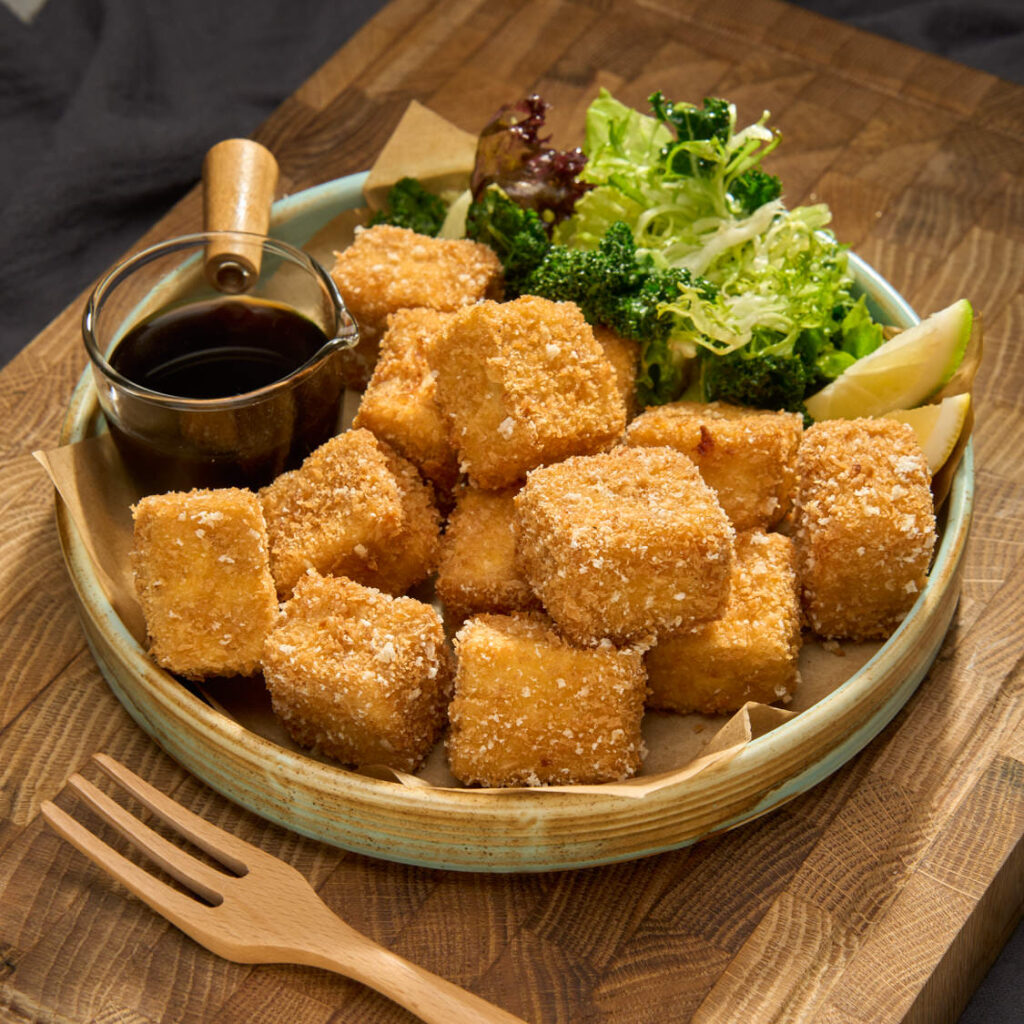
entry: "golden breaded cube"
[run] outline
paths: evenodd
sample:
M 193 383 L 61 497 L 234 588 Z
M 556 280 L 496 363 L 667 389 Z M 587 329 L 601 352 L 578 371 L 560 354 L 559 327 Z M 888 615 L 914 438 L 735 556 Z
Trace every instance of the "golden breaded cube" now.
M 576 648 L 559 636 L 548 618 L 538 613 L 517 613 L 509 616 L 483 615 L 469 619 L 456 636 L 457 669 L 454 697 L 449 709 L 451 728 L 446 745 L 451 772 L 464 783 L 496 786 L 599 783 L 626 779 L 638 770 L 645 752 L 640 730 L 646 689 L 641 649 L 633 647 L 617 648 L 610 643 L 587 649 Z
M 284 474 L 260 491 L 269 536 L 271 569 L 280 595 L 287 596 L 302 575 L 312 568 L 323 575 L 345 576 L 396 595 L 405 592 L 411 585 L 425 578 L 434 567 L 441 523 L 430 487 L 421 479 L 415 467 L 364 428 L 337 435 L 311 453 L 299 468 Z
M 881 418 L 818 422 L 806 431 L 798 453 L 794 525 L 799 581 L 804 612 L 811 628 L 822 637 L 865 639 L 888 637 L 905 617 L 924 585 L 936 538 L 935 518 L 926 459 L 910 426 Z
M 722 506 L 738 530 L 772 526 L 782 520 L 790 507 L 796 454 L 802 434 L 803 422 L 801 414 L 744 408 L 719 402 L 703 403 L 681 401 L 663 406 L 649 407 L 629 424 L 626 435 L 627 443 L 640 446 L 670 446 L 688 456 L 698 467 L 704 480 L 715 490 Z
M 358 322 L 362 333 L 373 337 L 383 331 L 388 314 L 403 308 L 426 307 L 441 311 L 455 310 L 483 299 L 499 297 L 502 287 L 502 267 L 496 255 L 488 246 L 468 240 L 438 239 L 390 225 L 379 225 L 359 231 L 352 245 L 336 255 L 331 275 L 349 311 Z
M 438 402 L 449 419 L 450 437 L 458 452 L 461 466 L 473 485 L 487 489 L 500 489 L 517 483 L 531 468 L 576 454 L 587 454 L 607 449 L 621 436 L 625 425 L 625 411 L 610 363 L 576 305 L 527 296 L 506 303 L 484 302 L 456 313 L 450 320 L 448 332 L 434 352 Z
M 721 617 L 686 632 L 664 638 L 645 656 L 650 691 L 648 706 L 667 710 L 713 714 L 737 710 L 750 700 L 766 704 L 790 698 L 797 683 L 797 664 L 801 642 L 801 619 L 797 591 L 793 542 L 786 536 L 757 529 L 736 534 L 729 600 Z
M 184 677 L 197 680 L 212 676 L 251 675 L 258 670 L 264 638 L 273 626 L 277 615 L 277 596 L 269 568 L 267 533 L 260 504 L 255 494 L 245 489 L 226 489 L 168 493 L 144 497 L 133 507 L 134 533 L 131 566 L 150 641 L 150 652 L 159 665 Z
M 471 615 L 484 612 L 503 613 L 540 608 L 540 603 L 517 569 L 515 562 L 515 537 L 513 525 L 515 488 L 498 491 L 486 491 L 465 486 L 457 494 L 455 507 L 450 517 L 441 543 L 435 591 L 451 621 L 460 621 Z
M 356 766 L 380 764 L 404 771 L 414 772 L 439 737 L 444 724 L 451 685 L 452 667 L 439 614 L 430 606 L 408 597 L 395 598 L 341 577 L 325 577 L 310 572 L 297 583 L 292 598 L 283 605 L 279 624 L 267 637 L 263 652 L 264 675 L 275 713 L 296 742 L 343 763 Z
M 551 617 L 570 638 L 584 644 L 607 637 L 618 643 L 652 639 L 720 616 L 728 595 L 734 532 L 714 493 L 688 458 L 672 449 L 620 447 L 609 453 L 574 458 L 532 471 L 515 500 L 517 565 Z
M 365 427 L 418 467 L 424 476 L 446 492 L 454 486 L 458 476 L 457 458 L 448 436 L 447 422 L 435 400 L 435 382 L 430 362 L 430 355 L 444 331 L 446 321 L 450 315 L 426 308 L 398 310 L 388 316 L 386 330 L 381 340 L 380 355 L 353 422 L 354 427 Z
M 640 345 L 631 339 L 624 338 L 604 326 L 593 326 L 594 338 L 600 344 L 614 371 L 616 384 L 625 407 L 627 423 L 637 414 L 636 380 L 640 355 Z

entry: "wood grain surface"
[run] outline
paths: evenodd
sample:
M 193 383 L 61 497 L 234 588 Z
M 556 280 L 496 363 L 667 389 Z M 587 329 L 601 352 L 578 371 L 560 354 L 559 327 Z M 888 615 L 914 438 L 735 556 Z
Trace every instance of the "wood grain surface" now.
M 69 394 L 86 361 L 77 333 L 81 295 L 0 374 L 0 645 L 0 1020 L 83 1024 L 401 1022 L 409 1015 L 360 985 L 309 968 L 229 965 L 197 946 L 112 882 L 44 826 L 37 811 L 76 769 L 97 780 L 89 755 L 103 749 L 197 812 L 295 865 L 353 926 L 402 955 L 532 1022 L 938 1024 L 955 1018 L 1020 915 L 1024 889 L 1024 718 L 1021 605 L 1024 588 L 1024 482 L 1019 441 L 1024 422 L 1024 89 L 770 0 L 452 0 L 395 0 L 281 106 L 256 135 L 279 158 L 284 192 L 367 168 L 412 97 L 474 132 L 498 106 L 536 89 L 555 105 L 552 134 L 561 145 L 579 141 L 584 107 L 601 84 L 638 106 L 657 87 L 674 98 L 728 97 L 747 123 L 768 107 L 785 138 L 769 167 L 782 176 L 790 205 L 818 198 L 832 205 L 837 232 L 925 313 L 965 295 L 984 316 L 987 353 L 976 393 L 977 503 L 959 611 L 935 667 L 893 725 L 831 780 L 758 822 L 683 851 L 599 869 L 527 877 L 444 873 L 363 858 L 282 831 L 228 803 L 183 772 L 134 725 L 106 687 L 84 643 L 54 531 L 52 489 L 29 452 L 55 443 Z M 195 229 L 202 214 L 197 191 L 168 213 L 145 240 Z

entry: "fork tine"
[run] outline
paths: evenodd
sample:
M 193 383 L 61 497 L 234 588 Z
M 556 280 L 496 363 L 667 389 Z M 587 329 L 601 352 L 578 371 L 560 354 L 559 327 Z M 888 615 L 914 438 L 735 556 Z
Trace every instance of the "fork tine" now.
M 247 874 L 254 859 L 261 855 L 262 851 L 199 817 L 152 786 L 119 762 L 104 753 L 93 753 L 93 759 L 107 775 L 167 824 L 238 875 Z
M 123 856 L 50 801 L 45 801 L 40 808 L 42 815 L 56 832 L 155 911 L 192 936 L 197 937 L 196 914 L 210 909 L 172 888 Z
M 222 901 L 225 876 L 168 841 L 82 777 L 74 773 L 68 780 L 68 786 L 80 795 L 87 804 L 126 838 L 143 850 L 158 864 L 181 883 L 212 904 L 217 905 Z

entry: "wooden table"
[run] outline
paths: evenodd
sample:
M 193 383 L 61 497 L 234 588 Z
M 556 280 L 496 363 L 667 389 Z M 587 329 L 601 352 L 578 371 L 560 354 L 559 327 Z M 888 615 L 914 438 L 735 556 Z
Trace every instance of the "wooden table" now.
M 234 807 L 184 773 L 134 725 L 106 687 L 83 642 L 54 531 L 52 489 L 29 452 L 55 444 L 65 403 L 86 361 L 76 332 L 81 296 L 0 374 L 3 435 L 0 497 L 0 643 L 5 667 L 0 680 L 0 1019 L 108 1024 L 274 1021 L 283 1024 L 409 1020 L 404 1012 L 354 983 L 303 968 L 233 966 L 208 954 L 119 888 L 45 828 L 37 811 L 96 750 L 108 751 L 201 813 L 297 865 L 347 920 L 382 943 L 534 1022 L 937 1022 L 954 1020 L 1019 916 L 1024 889 L 1024 714 L 1020 601 L 1024 586 L 1024 472 L 1020 452 L 1024 415 L 1024 89 L 770 0 L 603 2 L 599 0 L 395 0 L 281 106 L 257 134 L 279 157 L 288 191 L 368 167 L 411 97 L 474 132 L 499 105 L 536 89 L 554 104 L 554 140 L 578 142 L 582 112 L 599 84 L 638 106 L 657 87 L 675 99 L 722 95 L 738 103 L 742 124 L 769 108 L 785 139 L 770 165 L 783 179 L 790 205 L 816 198 L 832 204 L 837 232 L 924 312 L 966 295 L 984 315 L 988 352 L 976 393 L 977 504 L 960 608 L 935 668 L 894 724 L 831 780 L 761 821 L 690 849 L 602 869 L 521 877 L 445 873 L 369 860 L 281 831 Z M 197 226 L 200 206 L 192 193 L 149 233 L 147 241 Z

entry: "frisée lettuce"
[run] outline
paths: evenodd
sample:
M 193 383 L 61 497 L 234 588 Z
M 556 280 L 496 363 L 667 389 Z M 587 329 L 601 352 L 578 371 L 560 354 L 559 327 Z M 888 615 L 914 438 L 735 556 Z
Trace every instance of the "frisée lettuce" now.
M 767 125 L 768 115 L 737 131 L 735 107 L 721 99 L 705 99 L 703 106 L 673 103 L 657 92 L 650 99 L 654 117 L 639 113 L 603 91 L 588 109 L 584 149 L 587 159 L 578 177 L 593 187 L 577 199 L 572 215 L 555 227 L 554 242 L 574 248 L 597 249 L 612 225 L 621 221 L 631 229 L 639 257 L 649 257 L 655 266 L 688 272 L 679 279 L 678 294 L 661 302 L 658 312 L 673 325 L 668 338 L 643 355 L 644 367 L 658 379 L 680 381 L 679 361 L 694 361 L 688 395 L 704 400 L 722 399 L 752 405 L 802 410 L 802 400 L 882 343 L 882 327 L 872 322 L 862 301 L 854 300 L 845 250 L 827 229 L 831 216 L 825 204 L 786 209 L 778 180 L 758 166 L 780 141 Z M 680 397 L 660 390 L 657 401 Z M 665 374 L 658 374 L 658 360 L 665 360 Z

